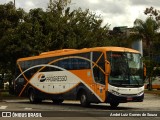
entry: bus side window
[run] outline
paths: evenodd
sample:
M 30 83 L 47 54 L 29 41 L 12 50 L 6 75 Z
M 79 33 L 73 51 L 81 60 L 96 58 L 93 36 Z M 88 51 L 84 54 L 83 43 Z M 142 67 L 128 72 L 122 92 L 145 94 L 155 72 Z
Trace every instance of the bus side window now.
M 101 52 L 93 52 L 93 62 L 97 64 L 98 65 L 94 65 L 93 63 L 93 72 L 95 80 L 97 83 L 105 84 L 105 73 L 104 75 L 105 71 L 104 73 L 105 69 L 105 63 L 104 54 Z

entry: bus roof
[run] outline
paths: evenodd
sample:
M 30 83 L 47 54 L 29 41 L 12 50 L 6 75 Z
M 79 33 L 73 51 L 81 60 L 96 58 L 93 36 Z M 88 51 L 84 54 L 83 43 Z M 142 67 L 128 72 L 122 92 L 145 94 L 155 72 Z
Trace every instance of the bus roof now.
M 47 57 L 57 56 L 64 55 L 68 55 L 72 54 L 81 53 L 95 51 L 103 51 L 101 52 L 110 51 L 125 52 L 126 52 L 141 53 L 138 51 L 130 48 L 120 47 L 115 47 L 111 46 L 109 47 L 97 47 L 91 48 L 75 49 L 65 49 L 52 51 L 46 52 L 44 52 L 36 56 L 27 57 L 23 58 L 20 58 L 16 61 L 22 61 L 35 59 Z

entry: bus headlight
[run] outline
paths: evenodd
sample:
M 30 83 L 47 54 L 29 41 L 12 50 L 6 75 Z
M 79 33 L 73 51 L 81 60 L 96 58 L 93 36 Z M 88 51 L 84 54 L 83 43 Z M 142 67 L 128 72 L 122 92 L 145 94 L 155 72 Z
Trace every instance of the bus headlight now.
M 142 91 L 140 92 L 136 95 L 140 96 L 145 93 L 143 92 L 145 91 Z

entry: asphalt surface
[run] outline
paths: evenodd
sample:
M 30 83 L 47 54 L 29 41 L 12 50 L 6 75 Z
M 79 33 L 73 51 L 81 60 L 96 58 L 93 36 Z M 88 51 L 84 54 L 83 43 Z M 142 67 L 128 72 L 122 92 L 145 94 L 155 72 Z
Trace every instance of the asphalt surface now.
M 3 117 L 3 118 L 3 120 L 8 119 L 17 120 L 21 119 L 26 120 L 33 120 L 31 119 L 37 120 L 35 119 L 40 120 L 45 118 L 45 120 L 49 120 L 53 119 L 64 120 L 68 119 L 73 120 L 71 119 L 82 120 L 80 119 L 86 120 L 90 120 L 88 119 L 95 120 L 106 120 L 113 119 L 111 120 L 120 119 L 118 120 L 124 119 L 122 120 L 128 119 L 126 120 L 139 119 L 137 120 L 145 119 L 147 120 L 152 118 L 156 119 L 160 119 L 160 96 L 156 95 L 149 94 L 145 94 L 145 97 L 143 102 L 125 103 L 121 104 L 115 109 L 111 108 L 109 104 L 103 104 L 105 103 L 99 104 L 92 104 L 91 106 L 87 108 L 81 107 L 79 101 L 65 101 L 61 104 L 57 105 L 58 104 L 53 104 L 51 101 L 47 100 L 40 104 L 30 104 L 28 99 L 17 99 L 7 100 L 7 99 L 0 102 L 0 115 L 2 116 L 2 112 L 12 112 L 13 118 L 7 117 L 9 118 Z M 34 114 L 32 113 L 37 113 L 37 118 L 27 118 L 28 116 L 31 117 L 35 116 L 30 114 Z M 19 118 L 15 115 L 17 115 L 20 114 Z M 22 118 L 22 114 L 23 116 L 25 118 Z M 14 111 L 15 114 L 13 114 Z M 2 118 L 0 117 L 1 120 Z

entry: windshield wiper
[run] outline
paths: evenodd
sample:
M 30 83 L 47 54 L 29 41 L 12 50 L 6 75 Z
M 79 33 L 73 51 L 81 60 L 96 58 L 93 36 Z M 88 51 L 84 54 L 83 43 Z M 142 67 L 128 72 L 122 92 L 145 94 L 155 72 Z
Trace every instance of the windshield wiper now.
M 135 75 L 131 74 L 131 71 L 130 73 L 130 79 L 133 80 L 135 80 L 137 82 L 138 86 L 140 85 L 139 81 L 136 79 Z M 132 79 L 131 78 L 132 76 L 134 78 Z
M 123 84 L 121 85 L 129 88 L 134 87 L 140 86 L 136 84 Z

